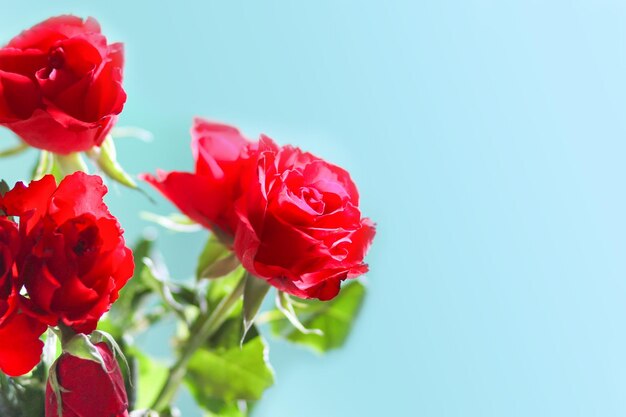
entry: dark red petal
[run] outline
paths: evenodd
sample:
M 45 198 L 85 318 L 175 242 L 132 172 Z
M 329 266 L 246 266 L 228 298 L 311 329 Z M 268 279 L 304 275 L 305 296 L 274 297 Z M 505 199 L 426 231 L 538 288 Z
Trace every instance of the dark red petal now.
M 17 119 L 26 119 L 30 117 L 37 108 L 41 106 L 42 100 L 39 89 L 35 83 L 28 77 L 15 73 L 0 71 L 0 123 L 5 123 L 14 121 Z

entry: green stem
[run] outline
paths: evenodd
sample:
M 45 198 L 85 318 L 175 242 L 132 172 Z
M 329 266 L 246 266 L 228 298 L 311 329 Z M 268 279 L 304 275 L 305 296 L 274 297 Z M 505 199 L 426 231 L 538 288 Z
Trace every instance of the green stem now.
M 242 277 L 232 292 L 223 299 L 211 312 L 204 313 L 199 316 L 192 326 L 193 331 L 191 332 L 188 340 L 184 345 L 179 358 L 169 370 L 167 379 L 151 408 L 153 410 L 159 413 L 163 412 L 171 403 L 185 375 L 187 366 L 192 356 L 206 341 L 210 337 L 216 332 L 226 319 L 231 310 L 243 293 L 245 279 Z

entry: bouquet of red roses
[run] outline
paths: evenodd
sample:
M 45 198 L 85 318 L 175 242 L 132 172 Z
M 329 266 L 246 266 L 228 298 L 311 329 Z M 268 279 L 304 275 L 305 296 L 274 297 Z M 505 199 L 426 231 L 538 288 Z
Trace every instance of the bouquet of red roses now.
M 258 328 L 263 322 L 274 335 L 323 351 L 342 346 L 364 295 L 364 286 L 354 279 L 368 271 L 364 259 L 375 234 L 374 224 L 360 213 L 358 192 L 348 172 L 298 148 L 278 145 L 266 135 L 250 141 L 237 128 L 196 117 L 191 130 L 191 151 L 196 164 L 193 172 L 172 171 L 138 176 L 175 205 L 183 213 L 167 217 L 150 215 L 158 224 L 177 230 L 205 228 L 211 232 L 189 283 L 171 279 L 150 237 L 139 240 L 132 250 L 127 246 L 120 224 L 102 200 L 107 191 L 103 178 L 139 190 L 134 178 L 123 170 L 116 157 L 114 126 L 127 98 L 122 84 L 124 61 L 123 44 L 108 42 L 95 19 L 61 16 L 46 20 L 16 36 L 0 50 L 0 124 L 17 134 L 19 144 L 0 153 L 5 157 L 32 147 L 41 150 L 30 181 L 0 187 L 0 415 L 14 417 L 102 417 L 178 415 L 173 403 L 183 382 L 207 416 L 244 416 L 274 381 L 265 341 Z M 171 316 L 177 320 L 176 357 L 170 365 L 157 362 L 133 342 L 135 335 Z M 272 286 L 275 290 L 275 307 L 260 309 Z

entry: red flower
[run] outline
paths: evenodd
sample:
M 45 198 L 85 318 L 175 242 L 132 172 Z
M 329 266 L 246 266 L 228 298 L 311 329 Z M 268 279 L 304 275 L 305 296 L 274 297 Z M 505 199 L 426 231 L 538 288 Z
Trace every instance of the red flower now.
M 291 146 L 279 147 L 265 136 L 257 143 L 246 142 L 235 128 L 195 120 L 192 148 L 196 162 L 196 173 L 159 173 L 158 178 L 143 176 L 191 218 L 229 239 L 222 239 L 232 243 L 236 254 L 246 269 L 279 289 L 303 298 L 331 299 L 338 294 L 341 281 L 367 272 L 367 267 L 363 262 L 375 233 L 374 224 L 368 219 L 362 217 L 358 208 L 359 194 L 347 171 Z
M 19 271 L 19 285 L 23 285 L 29 297 L 22 297 L 22 303 L 27 312 L 50 326 L 56 325 L 60 322 L 78 332 L 91 333 L 96 327 L 98 320 L 117 298 L 119 291 L 132 275 L 134 265 L 131 251 L 125 245 L 120 226 L 116 218 L 111 215 L 103 201 L 103 197 L 107 191 L 100 177 L 77 172 L 65 178 L 57 187 L 51 174 L 38 181 L 32 181 L 28 187 L 20 182 L 0 200 L 0 205 L 8 215 L 18 217 L 22 244 L 16 261 Z
M 196 117 L 191 131 L 192 141 L 191 146 L 195 164 L 195 173 L 157 171 L 157 178 L 146 174 L 142 177 L 160 191 L 184 213 L 192 219 L 219 234 L 225 240 L 232 240 L 237 226 L 237 217 L 234 210 L 234 202 L 241 193 L 239 177 L 249 158 L 249 143 L 235 127 L 210 122 Z
M 0 369 L 5 373 L 12 376 L 18 376 L 27 373 L 40 361 L 43 345 L 39 338 L 46 329 L 45 325 L 19 311 L 19 300 L 15 277 L 16 268 L 14 262 L 19 249 L 19 232 L 16 224 L 4 217 L 0 217 Z
M 266 137 L 261 137 L 255 163 L 247 176 L 242 179 L 250 186 L 237 202 L 236 209 L 239 221 L 235 239 L 234 250 L 245 268 L 253 274 L 281 290 L 302 298 L 332 299 L 339 293 L 341 281 L 361 275 L 367 271 L 367 266 L 363 261 L 375 234 L 374 224 L 368 218 L 362 218 L 358 208 L 359 198 L 357 190 L 348 173 L 344 170 L 291 146 L 279 147 Z
M 101 144 L 122 110 L 126 95 L 122 87 L 123 47 L 120 43 L 108 44 L 97 21 L 91 17 L 86 20 L 72 16 L 59 16 L 47 20 L 21 33 L 0 50 L 0 123 L 12 130 L 31 146 L 62 154 L 86 150 Z
M 76 357 L 68 353 L 63 353 L 56 363 L 56 373 L 61 392 L 62 417 L 128 417 L 128 401 L 123 379 L 117 361 L 106 343 L 99 343 L 95 345 L 104 360 L 106 370 L 97 362 Z M 49 380 L 46 388 L 45 417 L 59 417 L 56 397 Z

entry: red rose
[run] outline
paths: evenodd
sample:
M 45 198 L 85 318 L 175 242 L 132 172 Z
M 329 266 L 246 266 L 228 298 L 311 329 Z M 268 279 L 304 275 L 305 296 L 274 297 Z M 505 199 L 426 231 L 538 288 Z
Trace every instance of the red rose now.
M 374 225 L 369 219 L 360 217 L 358 192 L 348 173 L 340 168 L 290 146 L 280 148 L 265 136 L 257 144 L 246 141 L 235 128 L 196 120 L 192 146 L 196 164 L 196 173 L 159 173 L 158 178 L 143 176 L 191 218 L 213 230 L 226 235 L 233 244 L 235 253 L 246 269 L 279 289 L 303 298 L 331 299 L 338 294 L 341 281 L 364 273 L 368 268 L 363 262 L 375 233 Z
M 50 326 L 56 325 L 60 322 L 80 333 L 91 333 L 96 327 L 98 320 L 117 298 L 119 291 L 132 275 L 134 265 L 131 251 L 125 245 L 120 226 L 116 218 L 111 215 L 103 201 L 103 197 L 107 191 L 100 177 L 77 172 L 63 179 L 57 188 L 53 177 L 48 175 L 38 181 L 31 182 L 29 186 L 19 183 L 0 200 L 0 207 L 9 215 L 18 217 L 22 243 L 16 262 L 19 270 L 19 284 L 24 286 L 28 297 L 23 297 L 22 304 L 28 312 Z
M 31 146 L 62 154 L 87 150 L 102 143 L 122 110 L 126 95 L 122 87 L 123 47 L 120 43 L 108 44 L 97 21 L 91 17 L 86 20 L 72 16 L 59 16 L 42 22 L 12 39 L 0 52 L 0 123 L 12 130 Z
M 97 362 L 76 357 L 68 353 L 63 353 L 56 363 L 56 370 L 57 380 L 61 390 L 62 417 L 128 417 L 128 401 L 123 379 L 117 361 L 106 343 L 99 343 L 95 345 L 104 360 L 106 370 Z M 57 403 L 57 399 L 49 381 L 46 388 L 45 417 L 59 417 Z
M 14 262 L 19 249 L 19 234 L 17 225 L 6 218 L 0 216 L 0 369 L 5 373 L 12 376 L 18 376 L 27 373 L 40 361 L 43 345 L 39 338 L 46 329 L 45 325 L 19 311 L 19 299 L 15 276 L 16 270 Z
M 234 210 L 234 202 L 241 192 L 239 177 L 249 158 L 248 150 L 250 144 L 235 127 L 219 124 L 196 118 L 191 131 L 192 141 L 191 145 L 195 164 L 195 173 L 179 172 L 175 171 L 167 173 L 158 170 L 157 178 L 146 174 L 142 177 L 160 191 L 184 213 L 195 221 L 213 230 L 226 240 L 232 240 L 237 226 L 237 217 Z
M 362 218 L 358 208 L 359 198 L 357 190 L 348 173 L 344 170 L 291 146 L 279 147 L 268 138 L 262 136 L 255 162 L 250 171 L 242 180 L 248 185 L 246 191 L 237 202 L 236 207 L 239 223 L 235 238 L 234 250 L 245 268 L 256 276 L 264 279 L 274 287 L 302 298 L 332 299 L 339 293 L 341 281 L 361 275 L 367 271 L 367 265 L 362 263 L 375 234 L 374 224 L 368 218 Z

